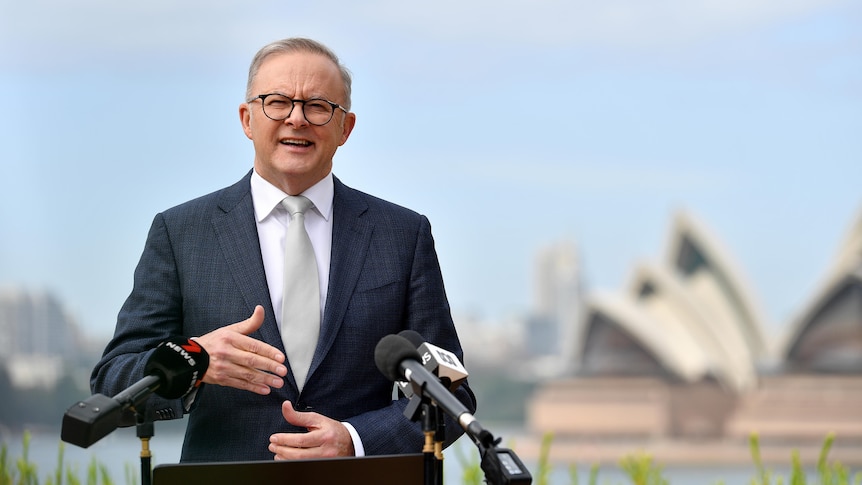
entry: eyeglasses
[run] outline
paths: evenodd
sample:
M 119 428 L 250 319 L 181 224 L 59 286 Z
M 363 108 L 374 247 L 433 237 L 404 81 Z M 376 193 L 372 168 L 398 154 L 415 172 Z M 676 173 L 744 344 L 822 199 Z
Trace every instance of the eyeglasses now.
M 346 113 L 349 111 L 342 106 L 322 98 L 314 98 L 306 100 L 296 99 L 292 99 L 284 95 L 275 93 L 259 95 L 246 102 L 251 103 L 258 99 L 261 100 L 263 112 L 269 118 L 275 121 L 281 121 L 287 119 L 291 115 L 296 103 L 302 103 L 301 109 L 304 117 L 308 123 L 318 126 L 326 125 L 333 117 L 335 109 L 340 109 Z

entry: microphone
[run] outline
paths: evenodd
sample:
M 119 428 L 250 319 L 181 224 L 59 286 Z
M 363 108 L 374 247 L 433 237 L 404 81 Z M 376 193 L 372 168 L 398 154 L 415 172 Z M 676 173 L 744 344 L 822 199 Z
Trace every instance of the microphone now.
M 403 330 L 397 334 L 408 340 L 417 350 L 420 355 L 424 368 L 438 378 L 443 385 L 453 392 L 466 380 L 468 373 L 455 354 L 425 341 L 421 334 L 413 330 Z M 417 399 L 410 382 L 398 381 L 397 385 L 403 394 L 411 400 L 403 413 L 414 421 L 422 418 L 423 429 L 425 433 L 433 433 L 433 448 L 436 459 L 428 461 L 435 464 L 434 468 L 439 477 L 443 475 L 443 448 L 445 441 L 445 433 L 446 424 L 439 407 L 428 408 L 423 406 L 424 400 Z M 425 451 L 430 453 L 431 449 L 429 445 Z M 426 439 L 429 439 L 430 434 L 426 434 Z
M 440 379 L 444 386 L 448 387 L 450 391 L 454 392 L 466 379 L 469 374 L 458 358 L 454 353 L 441 348 L 425 341 L 421 334 L 413 330 L 404 330 L 398 334 L 408 340 L 415 346 L 421 357 L 421 361 L 426 369 Z
M 169 340 L 158 345 L 145 365 L 145 374 L 157 376 L 159 380 L 159 385 L 153 389 L 156 394 L 167 399 L 177 399 L 187 394 L 199 385 L 209 363 L 209 355 L 197 341 L 183 338 Z
M 463 403 L 456 398 L 447 388 L 443 386 L 438 378 L 428 371 L 420 361 L 421 357 L 418 351 L 411 341 L 400 335 L 391 334 L 382 338 L 378 343 L 375 349 L 375 362 L 379 370 L 391 381 L 406 381 L 412 385 L 412 392 L 429 397 L 445 412 L 454 418 L 470 437 L 477 443 L 490 444 L 494 439 L 492 434 L 484 429 Z
M 173 338 L 158 345 L 145 364 L 145 376 L 134 384 L 112 397 L 96 394 L 84 401 L 80 401 L 69 408 L 62 419 L 61 440 L 85 448 L 96 442 L 121 425 L 124 411 L 140 407 L 151 394 L 155 393 L 167 399 L 176 399 L 182 397 L 199 385 L 209 363 L 209 355 L 196 341 L 185 338 Z
M 484 428 L 461 402 L 420 361 L 422 357 L 416 347 L 418 332 L 406 333 L 413 341 L 402 335 L 409 331 L 405 331 L 398 335 L 391 334 L 384 337 L 379 341 L 375 349 L 375 363 L 383 375 L 395 382 L 406 381 L 416 395 L 428 397 L 441 409 L 454 418 L 479 448 L 481 459 L 480 467 L 485 473 L 488 484 L 527 485 L 532 484 L 532 476 L 513 450 L 499 447 L 500 439 L 494 437 L 490 431 Z M 418 342 L 423 342 L 420 335 Z

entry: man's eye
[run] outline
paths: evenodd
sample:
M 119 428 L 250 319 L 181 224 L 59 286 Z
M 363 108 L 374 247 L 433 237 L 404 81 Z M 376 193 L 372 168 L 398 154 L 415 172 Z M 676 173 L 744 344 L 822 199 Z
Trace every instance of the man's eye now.
M 309 110 L 323 112 L 329 112 L 330 107 L 327 103 L 320 101 L 310 101 L 306 103 L 306 108 Z

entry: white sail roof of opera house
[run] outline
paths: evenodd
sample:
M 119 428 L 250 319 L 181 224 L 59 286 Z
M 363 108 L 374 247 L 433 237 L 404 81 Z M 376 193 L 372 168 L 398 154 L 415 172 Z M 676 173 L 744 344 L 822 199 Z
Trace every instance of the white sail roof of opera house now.
M 792 367 L 798 363 L 816 367 L 808 370 L 842 370 L 862 368 L 862 328 L 859 323 L 862 318 L 862 211 L 850 229 L 824 277 L 801 312 L 791 322 L 779 345 L 779 354 Z M 823 362 L 827 358 L 832 362 Z
M 696 345 L 695 349 L 705 355 L 708 363 L 708 369 L 712 375 L 732 389 L 744 389 L 753 385 L 756 379 L 756 369 L 754 363 L 754 357 L 745 341 L 745 335 L 731 318 L 720 318 L 710 313 L 709 309 L 687 285 L 685 279 L 664 266 L 647 263 L 642 263 L 636 267 L 629 286 L 629 294 L 636 299 L 644 310 L 666 326 L 672 326 L 690 335 Z
M 856 268 L 862 261 L 862 212 L 861 210 L 856 219 L 855 223 L 851 228 L 840 247 L 834 261 L 829 275 L 834 278 Z
M 696 381 L 704 377 L 708 370 L 708 361 L 704 353 L 700 351 L 694 338 L 684 329 L 658 321 L 651 315 L 643 310 L 636 302 L 617 294 L 596 292 L 587 296 L 587 305 L 593 314 L 629 336 L 635 343 L 640 345 L 655 361 L 671 374 L 688 382 Z M 643 357 L 636 354 L 630 346 L 620 344 L 620 336 L 611 336 L 605 339 L 595 337 L 597 328 L 590 328 L 591 335 L 586 336 L 595 346 L 587 346 L 584 357 L 585 363 L 605 372 L 610 364 L 618 371 L 625 372 L 624 365 L 629 364 L 639 367 L 642 371 L 644 366 Z M 612 344 L 619 351 L 613 352 L 606 342 L 612 339 L 616 342 Z
M 687 281 L 686 285 L 716 321 L 723 320 L 725 325 L 734 325 L 742 332 L 744 340 L 753 357 L 757 358 L 765 355 L 767 351 L 766 341 L 763 329 L 765 322 L 752 287 L 730 253 L 706 227 L 687 212 L 679 211 L 675 216 L 665 261 L 676 269 Z
M 672 222 L 666 259 L 658 263 L 642 262 L 635 266 L 626 292 L 614 297 L 600 294 L 587 295 L 581 354 L 581 369 L 587 373 L 607 374 L 613 371 L 626 373 L 618 365 L 607 362 L 611 357 L 619 359 L 622 352 L 607 352 L 600 348 L 625 339 L 619 335 L 612 338 L 607 327 L 615 327 L 618 332 L 631 338 L 630 347 L 636 342 L 669 373 L 687 382 L 694 382 L 709 376 L 731 390 L 742 391 L 754 385 L 756 380 L 756 360 L 766 352 L 762 318 L 749 288 L 730 255 L 708 231 L 688 214 L 679 211 Z M 609 357 L 599 358 L 604 351 Z

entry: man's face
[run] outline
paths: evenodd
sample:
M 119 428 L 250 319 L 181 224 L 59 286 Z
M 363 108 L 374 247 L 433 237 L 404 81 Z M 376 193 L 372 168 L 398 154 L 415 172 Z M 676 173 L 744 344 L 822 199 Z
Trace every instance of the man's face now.
M 308 124 L 302 113 L 302 103 L 296 103 L 293 112 L 286 120 L 274 121 L 263 114 L 261 100 L 252 102 L 240 105 L 239 112 L 245 134 L 253 143 L 255 151 L 254 167 L 261 176 L 290 195 L 299 194 L 326 176 L 332 170 L 332 159 L 338 147 L 345 143 L 355 125 L 355 114 L 336 109 L 332 119 L 327 125 L 319 126 Z M 343 80 L 337 67 L 326 57 L 316 54 L 304 52 L 274 54 L 265 59 L 252 83 L 252 95 L 276 93 L 285 95 L 293 99 L 321 98 L 340 104 L 346 103 Z

